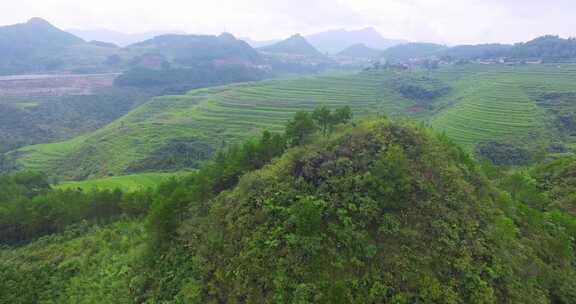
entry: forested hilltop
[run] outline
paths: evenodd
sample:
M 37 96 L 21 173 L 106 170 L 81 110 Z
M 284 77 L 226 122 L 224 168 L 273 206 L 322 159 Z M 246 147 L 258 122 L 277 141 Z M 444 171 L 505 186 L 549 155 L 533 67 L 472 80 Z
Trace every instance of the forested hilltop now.
M 572 157 L 544 163 L 529 170 L 509 170 L 477 162 L 445 136 L 437 134 L 423 126 L 381 118 L 364 121 L 352 121 L 351 109 L 318 107 L 312 112 L 297 112 L 280 133 L 264 132 L 261 136 L 222 151 L 198 171 L 163 184 L 158 189 L 123 194 L 119 191 L 86 193 L 75 190 L 51 190 L 41 175 L 23 174 L 5 177 L 0 217 L 3 248 L 0 252 L 1 301 L 8 303 L 56 302 L 61 303 L 236 303 L 576 303 L 575 245 L 576 231 L 571 174 L 574 163 Z M 85 203 L 68 205 L 66 197 Z

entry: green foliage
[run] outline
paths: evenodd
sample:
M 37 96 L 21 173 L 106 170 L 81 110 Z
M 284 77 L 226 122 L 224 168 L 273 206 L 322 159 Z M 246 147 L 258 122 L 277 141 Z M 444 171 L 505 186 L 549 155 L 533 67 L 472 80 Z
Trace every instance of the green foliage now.
M 555 212 L 545 213 L 522 200 L 530 195 L 525 182 L 502 184 L 513 193 L 514 198 L 499 190 L 483 177 L 477 165 L 460 149 L 420 128 L 374 121 L 335 136 L 327 142 L 294 148 L 265 168 L 251 173 L 218 189 L 235 189 L 221 193 L 199 185 L 208 181 L 209 165 L 184 189 L 175 184 L 167 192 L 176 211 L 165 210 L 164 223 L 171 225 L 169 234 L 164 236 L 163 259 L 152 258 L 153 263 L 147 271 L 151 285 L 141 288 L 138 294 L 149 301 L 292 303 L 498 303 L 541 303 L 546 302 L 571 303 L 574 269 L 560 267 L 574 262 L 574 218 Z M 218 180 L 231 170 L 219 167 Z M 185 207 L 173 200 L 174 196 L 188 201 Z M 227 156 L 220 155 L 214 162 L 226 163 Z M 540 240 L 548 249 L 542 250 Z
M 255 68 L 246 67 L 242 65 L 226 65 L 221 67 L 210 65 L 200 65 L 193 68 L 171 69 L 163 69 L 159 70 L 143 68 L 134 68 L 125 72 L 115 80 L 115 85 L 123 87 L 138 87 L 143 88 L 158 87 L 162 87 L 164 95 L 175 94 L 182 94 L 192 89 L 226 84 L 239 82 L 263 80 L 264 74 L 262 71 Z
M 154 193 L 138 192 L 121 195 L 110 191 L 78 196 L 73 192 L 51 190 L 42 175 L 28 174 L 5 177 L 0 184 L 0 200 L 35 200 L 41 213 L 65 222 L 73 213 L 54 207 L 56 200 L 71 211 L 86 205 L 81 200 L 96 199 L 103 204 L 95 204 L 90 212 L 104 218 L 110 209 L 137 216 L 144 212 L 141 202 L 154 202 L 144 224 L 122 220 L 104 228 L 83 222 L 64 228 L 63 233 L 44 237 L 25 246 L 0 250 L 1 302 L 92 303 L 236 303 L 574 303 L 576 280 L 576 220 L 562 203 L 573 194 L 573 159 L 563 159 L 520 172 L 506 172 L 489 166 L 490 177 L 497 183 L 488 180 L 469 156 L 444 136 L 433 135 L 423 127 L 380 120 L 361 122 L 356 128 L 344 127 L 328 138 L 295 147 L 285 152 L 286 138 L 266 131 L 261 137 L 219 152 L 198 171 L 185 178 L 166 181 Z M 108 203 L 115 194 L 121 196 L 118 204 Z M 67 204 L 68 196 L 73 197 L 75 204 Z
M 576 39 L 571 38 L 563 39 L 557 36 L 548 35 L 540 37 L 528 42 L 515 45 L 511 50 L 509 56 L 514 58 L 533 59 L 537 58 L 545 61 L 556 62 L 564 62 L 568 60 L 574 60 L 576 57 Z
M 241 174 L 263 166 L 274 157 L 279 155 L 285 150 L 285 143 L 283 137 L 279 135 L 273 135 L 269 132 L 263 132 L 260 139 L 246 141 L 243 145 L 232 147 L 225 151 L 220 151 L 211 162 L 202 167 L 199 171 L 192 173 L 184 179 L 182 183 L 174 180 L 161 186 L 159 190 L 166 199 L 156 201 L 152 208 L 148 217 L 148 226 L 152 236 L 158 234 L 157 242 L 169 243 L 175 233 L 180 221 L 178 220 L 185 212 L 190 200 L 201 201 L 209 199 L 222 191 L 233 187 Z
M 427 75 L 423 76 L 406 74 L 400 74 L 392 79 L 390 85 L 400 94 L 406 98 L 414 100 L 418 104 L 429 106 L 433 101 L 450 93 L 451 88 L 446 84 L 437 78 L 433 78 Z
M 503 166 L 521 166 L 530 164 L 532 161 L 532 157 L 528 149 L 516 144 L 492 141 L 480 143 L 475 147 L 475 154 L 478 159 L 483 160 L 488 160 L 496 165 Z
M 576 172 L 576 157 L 570 156 L 547 162 L 537 165 L 531 170 L 530 175 L 538 190 L 549 199 L 541 201 L 548 203 L 547 209 L 560 209 L 572 215 L 576 216 L 576 192 L 573 190 L 576 189 L 576 175 L 573 173 Z
M 99 90 L 92 95 L 78 96 L 46 97 L 41 99 L 37 106 L 22 108 L 17 106 L 21 103 L 9 104 L 0 104 L 0 154 L 26 145 L 62 140 L 96 130 L 127 113 L 131 110 L 147 101 L 153 96 L 159 94 L 159 91 L 124 88 L 109 88 Z
M 307 136 L 314 133 L 316 126 L 313 119 L 311 114 L 307 112 L 301 111 L 296 113 L 293 119 L 287 123 L 286 129 L 285 133 L 291 145 L 295 146 L 303 143 Z
M 331 128 L 332 122 L 332 114 L 330 110 L 325 106 L 321 106 L 317 108 L 312 112 L 311 116 L 312 118 L 316 123 L 323 135 L 326 136 L 329 132 Z
M 0 303 L 26 304 L 33 303 L 134 303 L 130 290 L 134 280 L 133 271 L 138 263 L 141 246 L 145 238 L 145 231 L 139 222 L 121 220 L 108 226 L 99 226 L 82 223 L 68 228 L 64 233 L 43 238 L 28 245 L 17 248 L 0 248 L 0 291 Z
M 146 213 L 154 195 L 151 191 L 142 190 L 139 194 L 124 194 L 118 190 L 108 190 L 85 192 L 74 190 L 55 190 L 51 189 L 45 176 L 32 173 L 19 173 L 14 175 L 0 176 L 0 228 L 0 244 L 21 244 L 42 236 L 64 231 L 68 226 L 85 220 L 95 222 L 105 222 L 122 214 L 133 216 L 141 216 Z
M 104 190 L 112 190 L 119 189 L 126 193 L 137 192 L 141 190 L 154 189 L 171 178 L 179 177 L 186 175 L 190 171 L 179 171 L 166 173 L 160 172 L 132 174 L 133 175 L 116 176 L 99 179 L 94 179 L 79 181 L 68 181 L 59 183 L 53 187 L 62 190 L 81 190 L 85 192 Z
M 371 188 L 375 196 L 380 196 L 386 199 L 390 204 L 389 208 L 401 207 L 402 203 L 407 199 L 406 194 L 412 192 L 412 183 L 409 172 L 409 161 L 404 152 L 402 147 L 397 145 L 392 145 L 386 152 L 382 154 L 381 159 L 374 163 L 369 180 L 371 184 Z

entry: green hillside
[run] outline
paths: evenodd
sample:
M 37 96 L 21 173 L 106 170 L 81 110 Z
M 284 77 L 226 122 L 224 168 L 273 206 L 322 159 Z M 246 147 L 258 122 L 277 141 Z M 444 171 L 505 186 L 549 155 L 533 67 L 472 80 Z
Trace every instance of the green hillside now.
M 204 142 L 216 147 L 258 134 L 263 129 L 274 131 L 280 130 L 288 118 L 300 109 L 311 109 L 317 105 L 338 106 L 349 105 L 358 110 L 357 115 L 364 116 L 379 113 L 403 113 L 412 103 L 382 84 L 391 75 L 379 73 L 367 73 L 347 76 L 329 76 L 278 80 L 197 90 L 182 96 L 167 96 L 156 98 L 106 127 L 87 136 L 56 144 L 30 146 L 20 150 L 21 156 L 17 162 L 23 167 L 47 172 L 72 173 L 71 177 L 101 176 L 108 173 L 121 174 L 127 170 L 133 162 L 143 159 L 172 140 L 181 139 Z
M 57 189 L 67 190 L 68 189 L 82 189 L 83 191 L 102 190 L 108 190 L 121 189 L 122 191 L 129 192 L 149 188 L 153 188 L 173 177 L 181 176 L 187 172 L 181 172 L 179 173 L 145 173 L 119 176 L 81 181 L 64 182 L 56 186 Z
M 573 215 L 573 159 L 544 163 L 528 171 L 506 170 L 482 166 L 446 137 L 418 124 L 381 119 L 335 124 L 328 133 L 322 131 L 321 109 L 315 113 L 300 112 L 290 120 L 289 126 L 306 126 L 295 122 L 311 119 L 304 137 L 296 143 L 293 131 L 273 136 L 265 131 L 260 138 L 245 142 L 237 149 L 226 151 L 186 177 L 163 184 L 159 189 L 123 193 L 119 191 L 88 192 L 51 189 L 44 175 L 26 173 L 0 177 L 0 291 L 0 303 L 398 303 L 548 303 L 569 304 L 576 298 L 575 246 L 576 221 Z
M 52 303 L 131 303 L 130 288 L 130 280 L 135 262 L 145 237 L 143 226 L 140 222 L 125 220 L 106 226 L 79 225 L 61 234 L 47 237 L 29 245 L 11 249 L 0 248 L 0 273 L 3 279 L 0 286 L 3 291 L 0 295 L 0 303 L 37 303 L 41 302 Z
M 176 141 L 186 141 L 190 146 L 188 154 L 198 155 L 196 161 L 201 161 L 209 152 L 259 133 L 263 129 L 278 131 L 296 110 L 311 109 L 319 105 L 331 107 L 348 105 L 353 108 L 357 117 L 374 116 L 381 114 L 416 118 L 426 122 L 436 129 L 442 131 L 469 150 L 477 143 L 488 140 L 518 140 L 527 138 L 548 140 L 558 133 L 550 109 L 541 106 L 544 95 L 576 92 L 573 84 L 576 79 L 576 65 L 535 65 L 515 66 L 493 65 L 455 65 L 429 71 L 413 71 L 379 70 L 350 75 L 335 75 L 276 80 L 196 90 L 180 96 L 167 96 L 156 98 L 134 110 L 119 120 L 91 134 L 62 143 L 26 147 L 12 154 L 21 168 L 39 170 L 74 179 L 131 173 L 143 169 L 141 164 L 154 155 L 174 155 L 169 148 Z
M 544 108 L 538 106 L 542 94 L 576 92 L 574 85 L 576 78 L 576 65 L 539 65 L 514 67 L 513 66 L 497 66 L 470 66 L 456 67 L 449 70 L 439 71 L 438 77 L 455 84 L 451 100 L 452 104 L 436 115 L 431 120 L 431 124 L 435 129 L 446 132 L 448 136 L 469 148 L 475 144 L 486 140 L 520 138 L 531 133 L 537 136 L 549 136 L 558 132 L 549 123 L 550 118 Z
M 167 200 L 153 207 L 148 218 L 150 245 L 146 276 L 139 290 L 149 302 L 182 303 L 494 303 L 573 303 L 576 280 L 573 237 L 576 233 L 574 218 L 557 211 L 543 212 L 538 207 L 523 203 L 523 199 L 536 198 L 537 194 L 527 194 L 528 185 L 515 183 L 512 196 L 496 187 L 466 153 L 442 136 L 433 135 L 427 128 L 378 120 L 366 122 L 327 137 L 312 139 L 310 144 L 292 149 L 260 170 L 255 170 L 241 177 L 232 189 L 206 199 L 206 193 L 226 182 L 227 175 L 221 171 L 203 172 L 183 187 L 176 187 Z

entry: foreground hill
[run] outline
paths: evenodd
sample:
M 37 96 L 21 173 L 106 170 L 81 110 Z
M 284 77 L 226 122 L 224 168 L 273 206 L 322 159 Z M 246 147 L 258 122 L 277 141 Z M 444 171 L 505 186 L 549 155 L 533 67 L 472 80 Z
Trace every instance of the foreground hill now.
M 544 303 L 558 298 L 560 303 L 569 303 L 576 277 L 573 269 L 559 266 L 576 258 L 573 254 L 554 257 L 552 262 L 539 249 L 555 242 L 555 237 L 544 230 L 529 233 L 519 226 L 522 216 L 512 220 L 513 210 L 506 214 L 500 208 L 513 203 L 482 176 L 474 162 L 462 151 L 440 137 L 430 136 L 426 130 L 383 122 L 365 124 L 328 140 L 317 140 L 314 144 L 292 150 L 266 168 L 244 176 L 233 191 L 225 192 L 209 202 L 189 200 L 190 211 L 183 219 L 177 241 L 183 249 L 174 259 L 192 261 L 187 269 L 182 269 L 170 283 L 165 284 L 156 277 L 153 283 L 158 301 L 183 299 L 194 302 L 231 302 L 244 301 L 258 303 L 385 303 L 389 302 L 470 303 Z M 565 280 L 561 286 L 547 285 L 557 279 Z M 532 245 L 531 237 L 543 241 Z M 166 267 L 166 261 L 161 261 L 158 267 Z
M 347 105 L 352 107 L 360 117 L 380 114 L 405 116 L 421 119 L 472 151 L 478 143 L 495 140 L 533 144 L 541 144 L 544 148 L 553 143 L 559 143 L 569 150 L 574 142 L 573 131 L 576 125 L 570 123 L 576 116 L 574 81 L 576 81 L 576 67 L 572 65 L 485 66 L 481 65 L 446 66 L 430 72 L 383 70 L 350 75 L 310 77 L 227 86 L 193 91 L 185 95 L 156 98 L 113 123 L 93 133 L 62 143 L 26 147 L 10 154 L 9 158 L 17 160 L 17 165 L 22 168 L 38 170 L 72 178 L 100 177 L 109 174 L 124 174 L 146 170 L 181 169 L 161 161 L 168 155 L 184 158 L 173 163 L 188 166 L 196 166 L 198 161 L 204 159 L 220 147 L 254 135 L 263 129 L 278 130 L 293 113 L 300 109 L 309 109 L 323 104 L 331 107 Z
M 576 281 L 574 239 L 576 235 L 576 219 L 548 202 L 536 200 L 541 194 L 528 175 L 516 174 L 496 180 L 503 188 L 487 178 L 480 166 L 445 136 L 433 133 L 425 127 L 382 119 L 335 125 L 331 132 L 309 132 L 296 143 L 291 130 L 295 123 L 311 113 L 299 112 L 288 124 L 285 134 L 263 133 L 261 138 L 245 142 L 241 147 L 221 153 L 198 171 L 180 180 L 171 180 L 154 192 L 146 191 L 124 195 L 119 192 L 89 193 L 51 191 L 43 179 L 32 175 L 15 175 L 4 184 L 2 204 L 12 213 L 0 214 L 2 230 L 19 236 L 35 229 L 59 229 L 60 234 L 29 239 L 24 247 L 0 247 L 1 303 L 237 303 L 551 303 L 574 304 Z M 105 228 L 94 224 L 116 219 L 112 214 L 148 211 L 144 226 L 137 216 L 130 220 L 124 217 Z M 69 216 L 79 212 L 91 220 L 64 227 L 61 220 L 80 220 Z M 83 203 L 73 208 L 62 203 L 62 199 L 77 198 Z M 571 167 L 555 163 L 552 175 Z M 50 210 L 49 216 L 39 217 L 37 210 Z M 550 186 L 563 186 L 561 181 L 552 178 Z M 315 118 L 311 131 L 322 125 Z M 12 229 L 20 224 L 30 229 Z M 286 150 L 285 139 L 293 147 Z M 559 197 L 571 195 L 558 192 Z

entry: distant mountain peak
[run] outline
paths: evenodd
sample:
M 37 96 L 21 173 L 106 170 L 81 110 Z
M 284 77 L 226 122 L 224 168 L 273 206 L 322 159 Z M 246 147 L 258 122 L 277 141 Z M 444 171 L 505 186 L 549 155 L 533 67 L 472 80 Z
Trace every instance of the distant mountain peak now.
M 360 30 L 361 31 L 374 32 L 379 33 L 374 27 L 366 27 Z
M 338 56 L 348 57 L 355 58 L 363 58 L 370 59 L 377 58 L 381 55 L 383 51 L 377 49 L 371 48 L 362 43 L 358 43 L 351 46 L 339 53 L 338 52 Z
M 356 30 L 336 29 L 305 36 L 308 40 L 313 45 L 320 51 L 335 54 L 340 52 L 353 45 L 361 43 L 370 48 L 381 49 L 385 49 L 404 42 L 399 40 L 386 39 L 380 34 L 376 28 L 372 27 L 368 27 Z
M 219 35 L 219 38 L 232 40 L 236 40 L 236 38 L 233 34 L 226 32 L 224 32 Z
M 29 19 L 27 23 L 32 24 L 51 24 L 48 21 L 40 17 L 32 17 L 34 18 Z
M 299 33 L 297 33 L 288 38 L 286 41 L 292 40 L 293 41 L 298 41 L 308 43 L 308 41 Z
M 27 22 L 26 23 L 27 25 L 41 27 L 54 27 L 53 25 L 46 20 L 42 18 L 38 17 L 33 17 Z
M 295 34 L 287 39 L 272 45 L 260 48 L 261 51 L 272 53 L 279 53 L 296 55 L 317 56 L 322 56 L 322 54 L 307 41 L 307 39 L 300 34 Z

